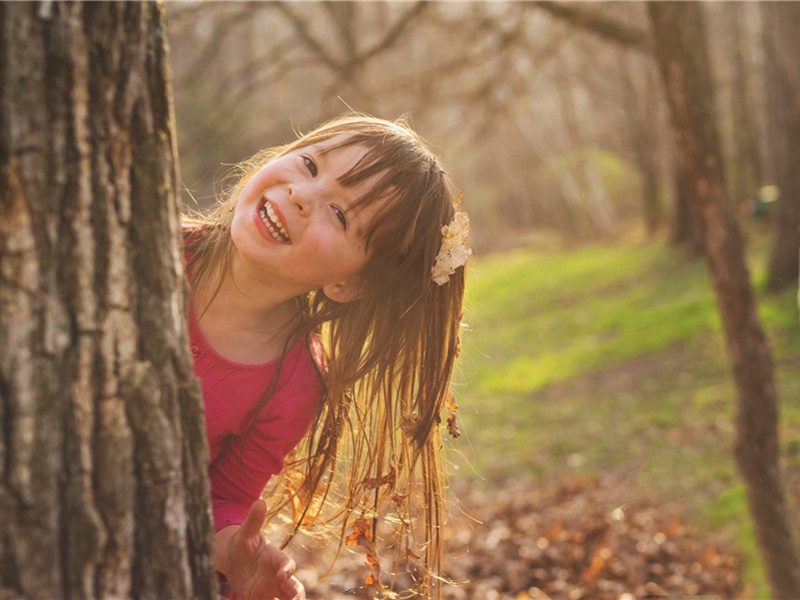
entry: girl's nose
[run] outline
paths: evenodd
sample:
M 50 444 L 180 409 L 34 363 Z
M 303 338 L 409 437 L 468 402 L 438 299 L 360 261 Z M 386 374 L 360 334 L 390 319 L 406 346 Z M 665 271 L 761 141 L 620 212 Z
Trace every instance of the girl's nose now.
M 294 186 L 290 185 L 288 188 L 290 204 L 293 205 L 301 216 L 308 216 L 310 211 L 310 207 L 307 201 L 303 199 Z

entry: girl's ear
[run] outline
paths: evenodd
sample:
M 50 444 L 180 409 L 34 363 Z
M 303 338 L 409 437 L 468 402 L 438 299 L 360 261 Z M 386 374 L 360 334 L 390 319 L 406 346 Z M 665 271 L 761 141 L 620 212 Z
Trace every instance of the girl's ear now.
M 324 285 L 322 290 L 326 297 L 334 302 L 345 303 L 362 298 L 361 277 L 355 276 L 345 281 L 338 283 Z

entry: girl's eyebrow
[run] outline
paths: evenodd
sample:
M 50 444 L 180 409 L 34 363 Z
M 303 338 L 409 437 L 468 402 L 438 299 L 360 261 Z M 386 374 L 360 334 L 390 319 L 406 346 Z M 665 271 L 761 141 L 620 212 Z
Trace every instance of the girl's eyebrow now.
M 316 144 L 312 144 L 298 149 L 297 152 L 301 154 L 306 153 L 313 154 L 319 157 L 324 157 L 325 153 L 321 151 L 320 147 Z
M 312 144 L 299 150 L 302 152 L 306 152 L 314 155 L 318 162 L 322 163 L 325 167 L 327 162 L 329 164 L 328 154 L 339 148 L 336 146 L 327 146 L 320 144 Z

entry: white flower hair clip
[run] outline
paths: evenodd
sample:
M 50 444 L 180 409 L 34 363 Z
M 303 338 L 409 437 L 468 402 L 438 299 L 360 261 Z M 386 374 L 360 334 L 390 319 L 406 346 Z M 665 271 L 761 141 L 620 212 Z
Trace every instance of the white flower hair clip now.
M 454 216 L 450 223 L 442 228 L 443 241 L 431 272 L 432 280 L 440 286 L 449 281 L 449 277 L 459 268 L 465 265 L 473 251 L 465 246 L 465 242 L 469 234 L 469 218 L 466 212 L 458 211 Z

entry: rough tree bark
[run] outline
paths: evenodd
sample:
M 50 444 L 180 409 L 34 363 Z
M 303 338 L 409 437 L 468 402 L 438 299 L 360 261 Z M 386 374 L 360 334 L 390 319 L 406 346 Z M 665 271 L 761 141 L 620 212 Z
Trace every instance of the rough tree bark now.
M 18 2 L 0 4 L 0 351 L 0 598 L 138 597 L 149 598 L 214 598 L 205 434 L 199 388 L 193 376 L 183 312 L 185 297 L 175 193 L 177 170 L 165 33 L 161 10 L 155 3 Z
M 771 139 L 773 146 L 771 152 L 780 192 L 776 222 L 775 239 L 770 260 L 768 278 L 768 289 L 776 291 L 797 283 L 800 266 L 800 38 L 797 34 L 800 23 L 800 3 L 792 2 L 765 2 L 763 8 L 767 26 L 766 49 L 771 67 L 768 72 L 773 128 Z
M 735 457 L 745 483 L 750 512 L 774 598 L 800 598 L 800 568 L 788 517 L 780 470 L 778 430 L 778 405 L 771 356 L 756 310 L 756 305 L 745 262 L 741 235 L 724 185 L 720 145 L 713 112 L 713 91 L 710 77 L 702 5 L 694 2 L 652 2 L 648 6 L 656 44 L 656 53 L 667 92 L 679 152 L 687 174 L 715 293 L 723 324 L 737 392 L 737 426 Z

